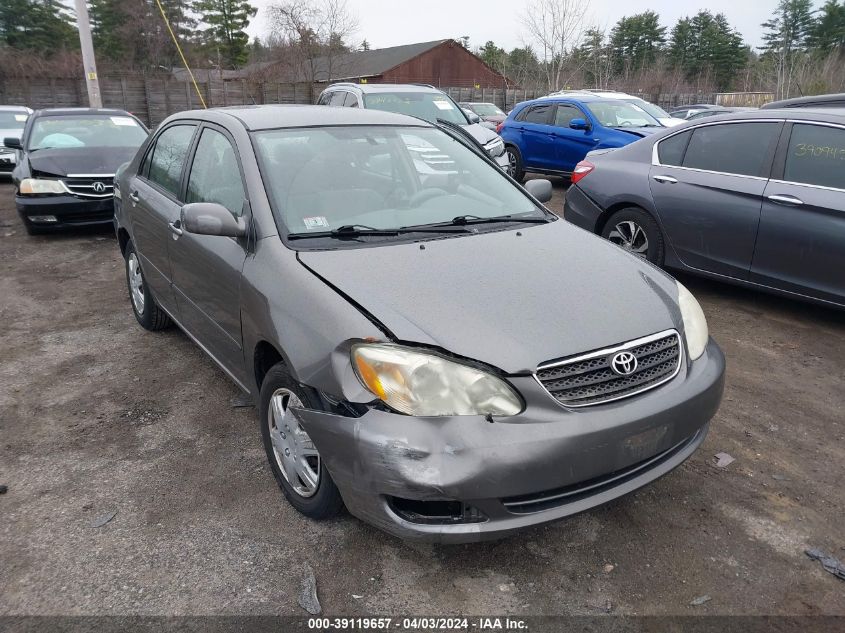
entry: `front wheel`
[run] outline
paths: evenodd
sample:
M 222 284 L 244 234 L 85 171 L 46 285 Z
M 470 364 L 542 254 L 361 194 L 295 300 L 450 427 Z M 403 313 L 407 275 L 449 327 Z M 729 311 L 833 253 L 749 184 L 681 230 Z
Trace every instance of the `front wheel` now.
M 602 231 L 602 236 L 631 254 L 647 260 L 656 265 L 663 266 L 665 249 L 662 233 L 656 222 L 651 216 L 641 209 L 630 207 L 616 212 L 609 218 Z
M 305 430 L 299 423 L 292 409 L 297 408 L 318 408 L 318 396 L 312 391 L 299 385 L 292 377 L 283 363 L 278 363 L 268 371 L 263 381 L 260 394 L 261 427 L 263 443 L 273 474 L 289 503 L 302 514 L 314 519 L 326 519 L 337 515 L 343 507 L 343 501 L 316 448 Z
M 169 317 L 158 305 L 147 284 L 140 266 L 140 259 L 131 241 L 126 245 L 125 254 L 125 265 L 127 284 L 134 316 L 140 325 L 151 332 L 163 329 L 171 325 L 171 321 Z

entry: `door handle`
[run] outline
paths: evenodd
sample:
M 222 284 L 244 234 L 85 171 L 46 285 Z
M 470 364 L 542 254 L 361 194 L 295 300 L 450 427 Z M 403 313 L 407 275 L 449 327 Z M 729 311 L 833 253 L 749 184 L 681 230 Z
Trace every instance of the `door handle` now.
M 769 201 L 779 204 L 794 206 L 798 206 L 803 204 L 803 201 L 796 197 L 791 195 L 779 195 L 775 194 L 767 197 Z
M 131 201 L 133 205 L 138 203 L 140 199 L 137 190 L 135 191 L 131 191 L 128 196 Z
M 662 175 L 653 176 L 653 179 L 658 182 L 671 184 L 675 184 L 678 182 L 676 178 L 670 176 Z
M 176 220 L 169 223 L 168 226 L 169 230 L 173 233 L 173 240 L 178 239 L 183 233 L 180 220 Z

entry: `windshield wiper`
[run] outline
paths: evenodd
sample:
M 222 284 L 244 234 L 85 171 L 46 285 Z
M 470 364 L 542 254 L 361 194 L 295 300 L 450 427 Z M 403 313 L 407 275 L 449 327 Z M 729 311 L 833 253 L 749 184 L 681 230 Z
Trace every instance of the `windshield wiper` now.
M 516 217 L 512 215 L 489 217 L 482 217 L 468 214 L 455 217 L 449 222 L 431 225 L 434 226 L 462 226 L 480 224 L 503 223 L 527 223 L 536 224 L 549 222 L 550 218 L 540 217 Z
M 456 230 L 445 230 L 441 228 L 421 228 L 405 227 L 390 229 L 379 229 L 363 225 L 344 225 L 336 229 L 329 231 L 325 231 L 305 233 L 292 233 L 287 235 L 288 239 L 295 239 L 318 238 L 325 237 L 337 239 L 354 238 L 365 236 L 396 236 L 404 234 L 415 233 L 444 234 L 442 233 L 463 233 L 468 232 L 464 229 Z

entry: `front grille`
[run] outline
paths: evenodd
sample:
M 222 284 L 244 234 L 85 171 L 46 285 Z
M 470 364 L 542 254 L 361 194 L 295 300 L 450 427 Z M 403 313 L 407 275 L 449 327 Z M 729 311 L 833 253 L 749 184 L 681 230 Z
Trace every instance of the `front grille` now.
M 69 177 L 62 180 L 68 191 L 77 196 L 81 197 L 98 199 L 112 197 L 113 195 L 113 176 L 104 176 L 102 177 Z M 102 191 L 97 191 L 100 187 L 102 184 Z
M 516 514 L 529 514 L 559 507 L 602 492 L 631 480 L 648 471 L 658 467 L 679 453 L 698 439 L 702 431 L 698 430 L 694 435 L 659 453 L 632 465 L 604 475 L 563 487 L 532 494 L 503 498 L 502 503 L 509 512 Z
M 594 405 L 634 395 L 655 387 L 673 378 L 679 370 L 682 352 L 679 335 L 674 329 L 610 348 L 600 350 L 572 358 L 544 363 L 538 368 L 536 376 L 541 385 L 562 405 L 576 407 Z M 615 355 L 623 351 L 631 352 L 637 361 L 636 369 L 630 375 L 620 375 L 611 368 L 611 361 Z

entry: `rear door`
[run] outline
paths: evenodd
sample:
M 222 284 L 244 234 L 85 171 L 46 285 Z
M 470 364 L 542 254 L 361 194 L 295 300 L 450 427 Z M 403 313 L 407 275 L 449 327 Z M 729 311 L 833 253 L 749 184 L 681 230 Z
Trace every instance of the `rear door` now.
M 556 155 L 557 168 L 566 172 L 572 172 L 579 161 L 583 160 L 586 154 L 595 147 L 596 143 L 593 137 L 593 128 L 576 130 L 569 127 L 570 122 L 574 119 L 580 118 L 590 123 L 590 118 L 580 108 L 571 104 L 557 104 L 553 120 L 553 131 Z
M 772 180 L 768 184 L 764 193 L 760 228 L 751 269 L 751 279 L 767 285 L 840 303 L 845 303 L 845 126 L 794 122 L 785 132 L 779 149 Z
M 181 204 L 178 198 L 185 160 L 197 126 L 194 122 L 179 122 L 161 130 L 151 145 L 138 173 L 130 179 L 129 203 L 133 240 L 140 258 L 145 280 L 159 304 L 172 315 L 178 318 L 178 311 L 171 286 L 172 275 L 169 248 L 174 236 L 172 225 L 180 219 Z
M 240 288 L 241 274 L 248 250 L 248 237 L 236 238 L 195 234 L 184 231 L 170 244 L 173 286 L 182 325 L 239 383 L 246 383 L 242 347 L 240 309 Z M 224 129 L 204 123 L 187 167 L 184 203 L 211 202 L 223 205 L 236 217 L 243 217 L 249 226 L 249 210 L 239 157 L 232 139 Z
M 760 219 L 762 200 L 779 135 L 783 125 L 783 121 L 745 121 L 701 125 L 658 141 L 650 175 L 650 186 L 654 202 L 670 244 L 683 263 L 693 268 L 741 279 L 748 279 Z
M 555 107 L 553 103 L 528 106 L 515 126 L 521 132 L 522 142 L 520 149 L 522 153 L 524 166 L 529 169 L 532 167 L 544 170 L 556 170 L 557 159 L 555 153 L 555 130 L 551 124 Z

